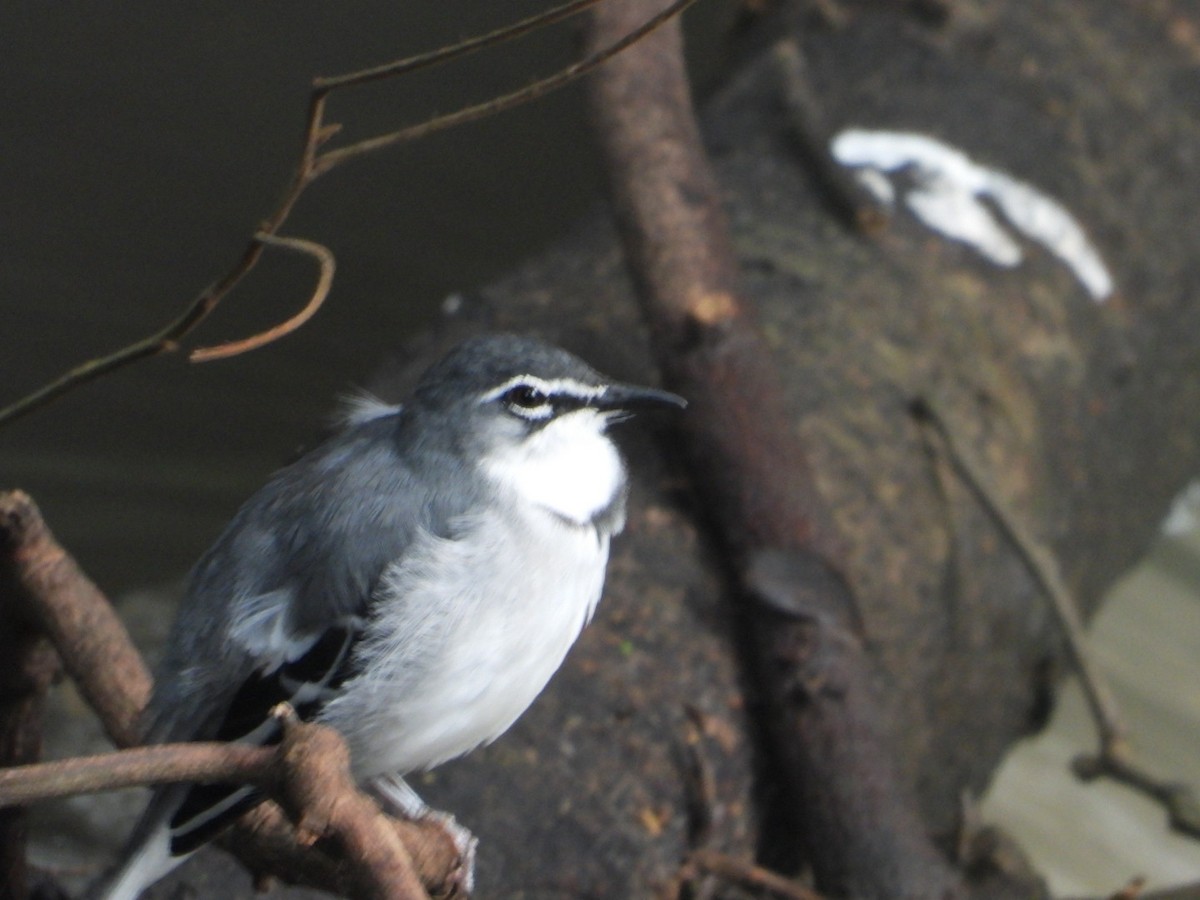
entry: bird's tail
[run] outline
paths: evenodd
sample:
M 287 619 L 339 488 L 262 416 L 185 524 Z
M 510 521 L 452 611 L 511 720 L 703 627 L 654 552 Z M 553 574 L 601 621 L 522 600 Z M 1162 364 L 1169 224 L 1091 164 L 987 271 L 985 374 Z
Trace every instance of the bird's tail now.
M 217 784 L 168 785 L 157 791 L 128 841 L 118 864 L 88 891 L 84 900 L 134 900 L 152 884 L 167 874 L 246 811 L 262 802 L 264 795 L 255 787 Z
M 170 820 L 186 792 L 186 786 L 168 786 L 157 791 L 129 838 L 117 864 L 99 880 L 90 886 L 84 896 L 84 900 L 135 900 L 150 886 L 184 861 L 191 854 L 172 855 Z

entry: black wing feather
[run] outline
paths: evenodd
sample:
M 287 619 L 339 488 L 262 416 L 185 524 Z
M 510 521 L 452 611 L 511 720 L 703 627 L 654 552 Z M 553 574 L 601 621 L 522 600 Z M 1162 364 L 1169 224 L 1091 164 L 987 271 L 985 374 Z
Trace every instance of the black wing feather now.
M 216 732 L 215 740 L 274 745 L 281 739 L 281 727 L 270 715 L 272 709 L 281 702 L 291 702 L 301 720 L 310 721 L 353 673 L 352 648 L 362 632 L 362 620 L 347 617 L 327 629 L 303 654 L 270 672 L 255 672 L 241 684 Z M 208 841 L 245 812 L 262 802 L 266 796 L 259 790 L 245 785 L 217 783 L 192 785 L 169 821 L 171 855 L 186 855 Z

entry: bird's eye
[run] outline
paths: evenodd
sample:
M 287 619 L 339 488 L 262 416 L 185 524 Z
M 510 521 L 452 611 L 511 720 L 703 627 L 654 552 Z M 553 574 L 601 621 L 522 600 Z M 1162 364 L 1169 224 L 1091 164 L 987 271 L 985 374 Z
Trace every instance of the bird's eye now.
M 529 410 L 546 405 L 548 401 L 547 394 L 529 385 L 518 385 L 505 392 L 502 398 L 505 403 L 512 407 Z

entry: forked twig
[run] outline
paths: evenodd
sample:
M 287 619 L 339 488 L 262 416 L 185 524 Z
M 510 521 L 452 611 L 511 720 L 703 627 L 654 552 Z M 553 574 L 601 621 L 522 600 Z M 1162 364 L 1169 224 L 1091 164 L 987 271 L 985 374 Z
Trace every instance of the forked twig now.
M 499 97 L 407 127 L 322 153 L 321 149 L 341 128 L 324 120 L 326 100 L 333 91 L 400 75 L 444 62 L 523 35 L 593 6 L 600 0 L 574 0 L 502 29 L 441 49 L 351 73 L 314 79 L 301 154 L 291 181 L 275 210 L 267 217 L 228 273 L 196 297 L 178 317 L 161 329 L 113 353 L 84 362 L 40 388 L 0 410 L 0 424 L 17 419 L 81 385 L 144 358 L 177 351 L 183 339 L 191 334 L 256 265 L 269 238 L 276 236 L 306 188 L 321 175 L 353 159 L 508 110 L 541 97 L 586 74 L 686 9 L 697 0 L 676 0 L 639 27 L 554 74 Z M 200 348 L 189 357 L 195 363 L 225 357 L 260 347 L 292 331 L 316 310 L 312 299 L 303 313 L 258 335 L 218 347 Z M 313 296 L 318 308 L 322 298 L 319 284 Z
M 935 401 L 923 396 L 916 405 L 916 412 L 931 422 L 941 435 L 951 461 L 970 489 L 998 524 L 1048 599 L 1050 607 L 1058 621 L 1098 732 L 1099 746 L 1097 753 L 1081 755 L 1073 763 L 1073 772 L 1084 781 L 1106 776 L 1135 789 L 1160 803 L 1167 812 L 1171 827 L 1180 833 L 1200 839 L 1200 799 L 1189 785 L 1166 781 L 1149 773 L 1135 760 L 1129 738 L 1129 732 L 1107 680 L 1095 664 L 1087 645 L 1085 629 L 1075 598 L 1066 585 L 1054 554 L 1028 532 L 1020 518 L 1003 499 L 991 483 L 984 467 L 958 437 Z
M 697 0 L 676 0 L 672 4 L 620 39 L 552 75 L 507 94 L 416 125 L 371 138 L 322 154 L 314 160 L 313 172 L 316 177 L 357 156 L 428 136 L 434 133 L 500 113 L 541 97 L 591 71 L 680 13 Z
M 259 232 L 254 237 L 260 243 L 308 254 L 317 260 L 320 270 L 317 283 L 306 306 L 290 318 L 257 335 L 215 346 L 193 350 L 189 355 L 190 362 L 203 362 L 230 357 L 255 349 L 291 333 L 307 322 L 321 307 L 331 288 L 336 266 L 332 252 L 323 245 L 303 239 L 277 236 L 266 232 Z

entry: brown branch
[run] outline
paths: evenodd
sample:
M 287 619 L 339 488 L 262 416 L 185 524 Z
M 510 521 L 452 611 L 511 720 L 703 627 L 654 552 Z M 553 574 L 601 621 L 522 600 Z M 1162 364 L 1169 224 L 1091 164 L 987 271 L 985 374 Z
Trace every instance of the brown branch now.
M 812 88 L 807 67 L 801 47 L 795 38 L 787 37 L 778 41 L 771 52 L 778 78 L 786 121 L 798 154 L 837 214 L 851 226 L 865 234 L 874 235 L 886 228 L 891 213 L 833 158 L 830 148 L 831 135 L 820 102 Z
M 18 490 L 0 494 L 0 641 L 21 632 L 9 624 L 15 621 L 31 635 L 48 634 L 63 663 L 111 737 L 122 747 L 138 742 L 137 718 L 150 693 L 151 681 L 135 648 L 106 600 L 56 541 L 28 496 Z M 362 834 L 371 834 L 380 825 L 345 825 L 358 830 L 346 838 L 330 838 L 360 861 L 358 865 L 341 865 L 297 841 L 296 830 L 275 805 L 267 803 L 248 813 L 219 842 L 254 872 L 337 892 L 345 892 L 347 882 L 369 877 L 359 871 L 364 860 L 373 865 L 381 857 L 364 855 L 390 846 L 391 839 L 360 847 Z M 180 752 L 215 778 L 227 774 L 257 782 L 268 777 L 257 767 L 256 752 L 275 756 L 274 751 L 227 747 L 209 752 L 200 744 L 179 749 L 145 748 L 126 758 L 141 768 L 139 783 L 187 774 L 182 760 L 169 761 L 171 755 Z M 411 857 L 418 879 L 433 892 L 443 894 L 461 881 L 459 854 L 450 835 L 435 821 L 409 822 L 386 820 Z M 59 777 L 86 780 L 87 776 L 69 767 Z M 20 815 L 20 809 L 0 811 L 0 823 Z M 347 802 L 360 808 L 366 797 L 347 801 L 339 794 L 337 803 Z M 0 717 L 0 735 L 16 718 Z M 14 781 L 6 774 L 0 784 L 10 788 Z M 29 754 L 7 762 L 32 762 Z M 315 798 L 321 791 L 309 787 L 308 793 Z M 335 817 L 334 832 L 343 827 Z M 359 896 L 384 896 L 377 893 L 355 894 Z
M 554 74 L 508 94 L 418 124 L 323 153 L 318 151 L 341 127 L 324 121 L 326 99 L 332 91 L 390 77 L 449 60 L 517 36 L 577 13 L 597 0 L 577 0 L 509 27 L 435 51 L 364 70 L 314 80 L 302 146 L 295 172 L 276 209 L 267 217 L 230 271 L 193 300 L 181 315 L 160 330 L 113 353 L 79 364 L 48 384 L 0 410 L 0 425 L 9 422 L 53 401 L 74 388 L 147 357 L 178 350 L 182 341 L 190 335 L 257 264 L 264 245 L 263 235 L 275 236 L 308 186 L 320 176 L 353 159 L 508 110 L 541 97 L 586 74 L 687 8 L 697 0 L 679 0 L 647 21 L 633 24 L 630 30 L 583 59 Z M 231 345 L 241 349 L 207 348 L 194 353 L 191 361 L 200 362 L 259 347 L 294 330 L 285 323 L 262 334 Z
M 786 900 L 823 900 L 822 895 L 793 880 L 749 862 L 712 850 L 698 850 L 689 857 L 689 863 L 692 867 L 757 890 L 763 890 Z
M 670 6 L 635 27 L 631 27 L 623 36 L 596 50 L 584 58 L 552 75 L 512 92 L 434 119 L 324 153 L 315 161 L 313 175 L 320 175 L 355 157 L 428 136 L 434 133 L 500 113 L 541 97 L 587 74 L 678 15 L 698 0 L 676 0 Z
M 5 566 L 0 566 L 0 766 L 18 765 L 34 761 L 40 757 L 42 742 L 42 719 L 47 690 L 59 671 L 58 660 L 53 650 L 37 628 L 22 613 L 5 584 L 10 581 Z M 0 809 L 0 895 L 11 900 L 22 900 L 29 895 L 29 875 L 25 854 L 27 839 L 27 817 L 23 809 Z
M 0 492 L 0 568 L 5 569 L 15 591 L 7 606 L 15 606 L 49 638 L 57 650 L 67 673 L 76 683 L 87 703 L 96 711 L 110 738 L 120 747 L 136 745 L 140 737 L 138 718 L 150 695 L 152 680 L 125 628 L 109 602 L 58 543 L 31 498 L 22 491 Z
M 614 206 L 627 257 L 667 383 L 692 403 L 682 423 L 694 479 L 738 569 L 747 595 L 765 602 L 747 605 L 753 658 L 769 700 L 767 714 L 773 749 L 793 801 L 801 852 L 811 861 L 820 888 L 836 895 L 960 897 L 962 880 L 932 844 L 921 819 L 914 788 L 896 773 L 893 737 L 885 728 L 872 689 L 870 660 L 857 639 L 855 598 L 841 571 L 841 540 L 815 483 L 807 450 L 783 401 L 784 392 L 752 306 L 739 290 L 738 264 L 715 177 L 709 166 L 691 105 L 678 23 L 672 23 L 599 71 L 590 83 L 595 129 L 605 153 Z M 603 43 L 646 15 L 647 0 L 613 0 L 594 9 L 592 43 Z
M 1179 833 L 1200 839 L 1200 799 L 1191 786 L 1158 778 L 1141 767 L 1134 758 L 1129 732 L 1109 683 L 1091 654 L 1079 605 L 1064 580 L 1052 550 L 1034 538 L 1016 513 L 995 488 L 984 465 L 958 435 L 936 399 L 929 395 L 919 399 L 915 410 L 934 426 L 941 437 L 952 464 L 972 492 L 1002 530 L 1042 590 L 1060 626 L 1070 659 L 1076 670 L 1098 734 L 1098 753 L 1079 756 L 1073 763 L 1073 772 L 1084 781 L 1106 776 L 1140 792 L 1165 807 L 1171 827 Z
M 453 45 L 401 60 L 337 76 L 316 78 L 313 83 L 314 90 L 325 92 L 401 75 L 420 69 L 442 64 L 500 43 L 521 37 L 545 26 L 556 23 L 585 10 L 601 0 L 574 0 L 489 33 L 464 40 Z
M 433 840 L 435 855 L 443 836 L 410 828 L 401 830 L 352 782 L 348 752 L 341 736 L 328 727 L 302 724 L 290 708 L 279 714 L 285 723 L 284 740 L 278 748 L 221 743 L 172 744 L 137 748 L 115 753 L 0 770 L 0 808 L 91 792 L 175 782 L 193 782 L 253 784 L 279 799 L 297 824 L 293 832 L 304 847 L 323 839 L 335 845 L 335 855 L 352 863 L 328 878 L 355 897 L 427 897 L 404 841 L 423 846 Z M 427 849 L 421 855 L 426 862 L 430 854 Z
M 291 884 L 310 886 L 335 893 L 346 892 L 346 879 L 343 867 L 334 857 L 298 843 L 296 828 L 277 804 L 265 803 L 243 815 L 235 826 L 216 839 L 216 844 L 236 857 L 258 880 L 276 878 Z M 389 818 L 389 825 L 407 850 L 418 876 L 431 895 L 438 897 L 455 896 L 462 881 L 458 852 L 452 839 L 440 825 L 431 821 L 412 822 Z
M 361 900 L 422 900 L 429 897 L 415 871 L 413 861 L 390 821 L 373 801 L 358 790 L 351 774 L 349 752 L 344 740 L 331 727 L 302 724 L 293 710 L 285 705 L 279 715 L 285 727 L 280 749 L 285 774 L 277 797 L 296 824 L 301 844 L 327 840 L 335 846 L 339 855 L 356 864 L 345 872 L 346 892 Z
M 140 747 L 104 754 L 15 767 L 0 770 L 0 808 L 89 793 L 175 782 L 198 782 L 252 784 L 268 790 L 276 782 L 277 756 L 276 748 L 227 743 L 182 743 Z
M 189 361 L 196 363 L 228 358 L 256 349 L 274 341 L 294 331 L 306 323 L 321 308 L 331 288 L 336 266 L 332 252 L 321 244 L 303 239 L 277 236 L 266 232 L 260 232 L 255 235 L 255 240 L 261 243 L 307 254 L 315 258 L 319 266 L 319 276 L 308 303 L 298 312 L 289 319 L 253 336 L 215 346 L 195 349 L 189 355 Z
M 994 488 L 984 466 L 955 432 L 950 420 L 941 412 L 941 404 L 930 394 L 918 399 L 916 409 L 941 435 L 951 461 L 971 491 L 1000 527 L 1050 602 L 1050 607 L 1058 621 L 1072 662 L 1078 672 L 1087 702 L 1099 732 L 1102 755 L 1125 761 L 1130 757 L 1128 730 L 1106 679 L 1096 665 L 1088 648 L 1084 624 L 1076 602 L 1063 579 L 1056 559 L 1048 548 L 1033 538 L 1017 515 Z
M 1082 755 L 1073 760 L 1072 769 L 1076 776 L 1085 781 L 1106 777 L 1136 790 L 1159 803 L 1166 811 L 1170 827 L 1178 833 L 1200 840 L 1200 799 L 1192 785 L 1166 780 L 1152 774 L 1130 758 L 1106 753 L 1102 749 L 1100 753 L 1092 755 Z

